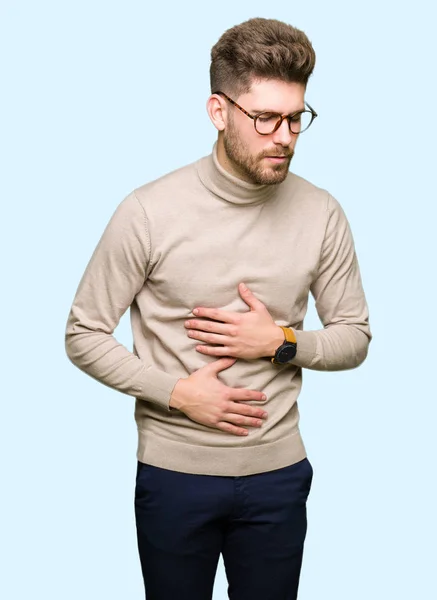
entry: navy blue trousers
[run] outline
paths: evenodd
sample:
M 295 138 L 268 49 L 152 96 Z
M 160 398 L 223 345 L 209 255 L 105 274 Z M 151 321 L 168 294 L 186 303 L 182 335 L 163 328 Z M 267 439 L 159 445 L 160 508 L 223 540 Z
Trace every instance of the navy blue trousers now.
M 296 600 L 297 596 L 307 524 L 306 505 L 312 482 L 313 470 L 310 461 L 306 458 L 290 466 L 261 474 L 237 477 L 198 475 L 172 471 L 138 462 L 135 493 L 135 511 L 139 552 L 147 600 L 211 600 L 219 557 L 222 553 L 228 585 L 228 595 L 231 600 Z

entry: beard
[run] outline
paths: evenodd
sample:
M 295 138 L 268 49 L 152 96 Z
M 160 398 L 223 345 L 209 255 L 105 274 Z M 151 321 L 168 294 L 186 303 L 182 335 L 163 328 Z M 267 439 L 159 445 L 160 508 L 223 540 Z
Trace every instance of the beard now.
M 242 142 L 240 137 L 232 122 L 233 121 L 229 121 L 223 137 L 224 147 L 227 157 L 235 169 L 253 184 L 267 185 L 278 184 L 284 181 L 288 174 L 290 163 L 294 154 L 294 150 L 282 148 L 279 155 L 278 149 L 273 149 L 269 151 L 264 151 L 256 155 L 252 155 L 246 145 Z M 268 156 L 286 156 L 287 160 L 280 164 L 272 164 L 268 165 L 263 159 Z

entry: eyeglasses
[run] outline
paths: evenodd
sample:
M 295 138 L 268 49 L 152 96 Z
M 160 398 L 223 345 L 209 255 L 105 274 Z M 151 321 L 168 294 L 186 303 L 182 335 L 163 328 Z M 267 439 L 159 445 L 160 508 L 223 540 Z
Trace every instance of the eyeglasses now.
M 261 135 L 269 135 L 277 131 L 285 118 L 288 121 L 290 132 L 294 134 L 299 134 L 307 130 L 318 115 L 314 109 L 306 102 L 305 103 L 309 110 L 298 111 L 294 113 L 286 115 L 282 115 L 274 112 L 263 112 L 253 116 L 223 92 L 217 91 L 212 94 L 218 94 L 223 96 L 232 104 L 254 121 L 255 130 Z

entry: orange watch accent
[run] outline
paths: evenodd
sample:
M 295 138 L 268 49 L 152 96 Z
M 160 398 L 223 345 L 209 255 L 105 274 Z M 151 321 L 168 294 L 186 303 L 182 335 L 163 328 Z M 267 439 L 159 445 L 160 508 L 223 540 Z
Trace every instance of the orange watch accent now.
M 291 328 L 283 327 L 285 326 L 280 326 L 284 333 L 285 337 L 285 341 L 295 343 L 297 343 L 296 337 L 293 330 Z

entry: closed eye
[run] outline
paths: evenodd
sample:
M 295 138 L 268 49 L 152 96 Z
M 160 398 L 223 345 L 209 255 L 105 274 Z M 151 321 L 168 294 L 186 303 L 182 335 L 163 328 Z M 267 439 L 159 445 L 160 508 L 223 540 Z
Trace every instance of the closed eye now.
M 276 120 L 281 117 L 280 116 L 278 113 L 262 113 L 256 116 L 262 122 L 267 122 L 271 120 Z

